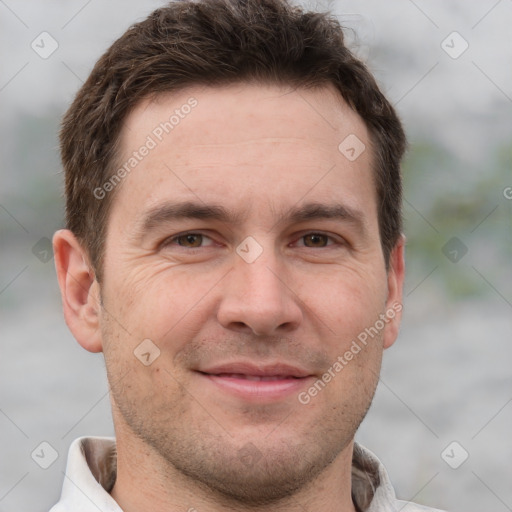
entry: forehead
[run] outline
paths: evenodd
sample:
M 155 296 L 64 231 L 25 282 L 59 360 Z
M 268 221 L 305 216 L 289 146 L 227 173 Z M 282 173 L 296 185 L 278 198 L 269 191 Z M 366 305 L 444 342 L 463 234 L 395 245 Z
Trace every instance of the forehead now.
M 137 137 L 143 133 L 152 136 L 158 144 L 166 144 L 171 138 L 174 145 L 185 141 L 189 144 L 225 143 L 249 141 L 252 136 L 286 138 L 300 137 L 306 141 L 331 145 L 352 133 L 367 139 L 367 128 L 359 115 L 348 106 L 334 86 L 327 85 L 313 89 L 296 89 L 286 86 L 241 83 L 217 87 L 197 86 L 174 92 L 157 94 L 138 103 L 129 114 L 125 120 L 121 137 L 122 144 L 125 149 L 137 144 Z
M 147 209 L 169 198 L 200 200 L 204 202 L 229 203 L 228 207 L 248 209 L 258 203 L 275 212 L 307 195 L 309 201 L 340 201 L 357 209 L 370 206 L 369 213 L 375 210 L 375 196 L 369 135 L 363 120 L 343 101 L 340 94 L 331 87 L 305 89 L 249 84 L 239 84 L 221 87 L 191 87 L 178 92 L 162 94 L 140 102 L 126 118 L 121 135 L 121 166 L 127 170 L 114 204 L 114 210 L 122 207 L 123 203 L 130 205 L 130 210 L 122 213 L 129 216 L 137 209 Z

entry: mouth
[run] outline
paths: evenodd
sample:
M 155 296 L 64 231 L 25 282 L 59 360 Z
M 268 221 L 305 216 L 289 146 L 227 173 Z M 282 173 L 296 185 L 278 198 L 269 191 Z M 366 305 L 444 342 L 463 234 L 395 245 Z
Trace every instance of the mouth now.
M 218 390 L 246 401 L 263 402 L 281 400 L 297 393 L 313 379 L 314 375 L 304 369 L 284 364 L 277 364 L 258 366 L 248 363 L 241 362 L 226 364 L 200 370 L 197 372 Z
M 301 378 L 287 375 L 263 375 L 265 376 L 257 375 L 253 375 L 237 373 L 222 373 L 218 374 L 208 374 L 213 375 L 218 377 L 227 378 L 247 380 L 254 381 L 277 381 L 289 379 L 297 379 Z

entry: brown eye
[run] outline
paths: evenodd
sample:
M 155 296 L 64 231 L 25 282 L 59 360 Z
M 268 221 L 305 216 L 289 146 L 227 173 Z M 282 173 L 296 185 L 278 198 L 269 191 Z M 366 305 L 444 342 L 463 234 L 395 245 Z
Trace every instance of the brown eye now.
M 201 247 L 203 240 L 203 235 L 199 234 L 186 234 L 178 236 L 175 240 L 178 245 L 185 247 L 194 248 Z
M 329 239 L 327 235 L 316 233 L 311 233 L 303 237 L 305 247 L 317 248 L 320 247 L 325 247 L 328 245 Z

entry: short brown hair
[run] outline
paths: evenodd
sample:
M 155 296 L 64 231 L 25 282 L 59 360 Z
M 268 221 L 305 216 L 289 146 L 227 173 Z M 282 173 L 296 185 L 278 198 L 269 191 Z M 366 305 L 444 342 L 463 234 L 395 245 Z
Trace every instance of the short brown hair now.
M 377 192 L 380 236 L 386 262 L 401 233 L 401 187 L 400 162 L 407 143 L 401 124 L 392 106 L 383 95 L 370 72 L 345 46 L 342 28 L 336 18 L 327 13 L 306 12 L 284 0 L 178 0 L 154 11 L 147 19 L 130 27 L 100 58 L 65 115 L 60 133 L 61 155 L 65 173 L 67 227 L 74 233 L 86 249 L 98 279 L 100 279 L 108 214 L 115 190 L 99 201 L 92 192 L 106 183 L 115 171 L 116 153 L 123 121 L 134 106 L 143 99 L 162 92 L 177 91 L 193 85 L 217 86 L 240 82 L 251 82 L 308 88 L 333 84 L 344 99 L 363 119 L 370 132 L 374 149 L 374 169 Z

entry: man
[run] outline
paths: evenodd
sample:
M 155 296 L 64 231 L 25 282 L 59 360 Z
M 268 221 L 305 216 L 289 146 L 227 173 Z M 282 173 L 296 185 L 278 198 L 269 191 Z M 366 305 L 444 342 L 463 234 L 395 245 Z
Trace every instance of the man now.
M 370 405 L 378 381 L 382 352 L 398 337 L 404 270 L 400 213 L 401 189 L 399 166 L 406 142 L 401 123 L 366 68 L 345 47 L 338 21 L 324 14 L 306 13 L 279 0 L 173 2 L 129 29 L 100 59 L 65 116 L 61 134 L 61 150 L 66 179 L 67 227 L 54 235 L 54 248 L 66 322 L 80 344 L 89 351 L 104 353 L 110 388 L 116 439 L 82 438 L 71 445 L 62 499 L 52 512 L 119 511 L 365 511 L 426 510 L 397 500 L 382 464 L 353 438 Z

